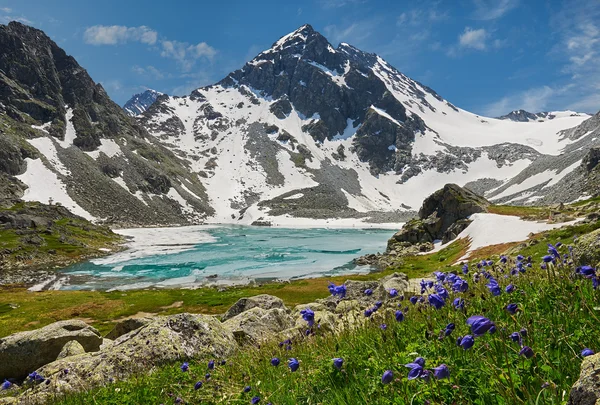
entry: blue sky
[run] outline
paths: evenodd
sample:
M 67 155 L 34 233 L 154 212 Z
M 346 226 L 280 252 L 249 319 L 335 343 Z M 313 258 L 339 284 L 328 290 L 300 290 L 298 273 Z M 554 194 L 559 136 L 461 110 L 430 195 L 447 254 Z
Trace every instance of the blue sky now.
M 312 0 L 292 2 L 283 0 L 227 1 L 199 1 L 109 0 L 97 1 L 67 0 L 0 0 L 0 23 L 18 20 L 43 30 L 88 70 L 94 80 L 102 83 L 115 102 L 122 104 L 133 94 L 149 88 L 176 95 L 183 95 L 198 87 L 216 82 L 268 47 L 280 37 L 306 23 L 310 24 L 335 46 L 340 42 L 347 42 L 365 51 L 377 53 L 405 74 L 422 82 L 456 105 L 479 114 L 495 116 L 520 108 L 532 111 L 568 109 L 593 113 L 600 110 L 600 0 L 432 0 L 412 1 L 390 0 Z

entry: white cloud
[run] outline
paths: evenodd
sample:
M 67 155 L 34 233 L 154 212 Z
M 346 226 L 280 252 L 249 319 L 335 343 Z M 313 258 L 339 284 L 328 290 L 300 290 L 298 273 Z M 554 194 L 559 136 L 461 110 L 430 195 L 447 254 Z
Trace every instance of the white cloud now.
M 22 15 L 19 16 L 6 14 L 7 15 L 0 15 L 0 23 L 7 24 L 12 21 L 15 21 L 20 22 L 27 25 L 31 25 L 35 24 L 33 22 Z M 0 8 L 0 12 L 9 13 L 11 13 L 13 10 L 9 8 L 5 7 L 6 8 Z
M 371 36 L 371 35 L 376 29 L 380 22 L 377 18 L 369 20 L 358 21 L 345 27 L 341 27 L 337 25 L 329 25 L 324 28 L 325 35 L 331 43 L 336 44 L 343 42 L 359 47 L 364 44 L 364 41 Z
M 463 33 L 459 37 L 459 45 L 464 48 L 470 48 L 478 50 L 486 50 L 486 41 L 488 37 L 488 34 L 485 29 L 473 29 L 469 27 L 466 27 Z
M 155 79 L 159 80 L 165 78 L 165 74 L 163 73 L 158 69 L 153 66 L 149 65 L 150 66 L 143 67 L 136 65 L 132 67 L 132 71 L 140 75 L 145 76 L 149 76 Z
M 534 113 L 547 110 L 553 97 L 558 96 L 568 90 L 567 88 L 559 89 L 552 88 L 548 86 L 534 88 L 512 95 L 503 97 L 503 98 L 486 106 L 484 110 L 484 115 L 491 117 L 495 117 L 507 114 L 511 111 L 522 109 Z
M 417 8 L 401 13 L 396 20 L 396 25 L 400 27 L 405 25 L 414 26 L 422 26 L 424 22 L 429 22 L 429 23 L 442 21 L 449 18 L 448 11 L 440 11 L 438 8 L 438 2 L 434 2 L 423 8 Z
M 129 42 L 138 42 L 149 45 L 154 45 L 157 41 L 158 36 L 157 32 L 145 26 L 136 27 L 116 26 L 118 25 L 110 26 L 97 25 L 87 28 L 84 34 L 84 39 L 86 43 L 94 45 L 112 45 L 123 44 Z
M 217 52 L 214 48 L 204 42 L 199 43 L 195 45 L 191 45 L 185 42 L 164 40 L 160 42 L 162 47 L 161 56 L 164 57 L 176 60 L 182 67 L 183 71 L 189 71 L 198 59 L 203 58 L 212 61 Z
M 321 0 L 320 2 L 322 7 L 326 9 L 340 8 L 345 6 L 350 5 L 365 3 L 367 0 Z
M 475 9 L 472 15 L 473 18 L 479 20 L 491 20 L 500 18 L 519 5 L 519 0 L 473 0 Z

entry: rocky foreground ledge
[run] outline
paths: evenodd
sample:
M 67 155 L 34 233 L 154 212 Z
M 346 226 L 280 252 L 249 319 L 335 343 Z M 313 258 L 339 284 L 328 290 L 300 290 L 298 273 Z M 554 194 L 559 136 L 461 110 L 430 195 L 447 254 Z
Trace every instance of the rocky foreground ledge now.
M 306 308 L 314 312 L 314 325 L 323 331 L 334 333 L 361 326 L 368 319 L 363 315 L 366 309 L 382 308 L 381 313 L 392 310 L 392 301 L 401 299 L 401 294 L 411 288 L 408 277 L 401 273 L 395 273 L 377 281 L 345 281 L 344 291 L 313 303 L 299 305 L 292 309 L 286 307 L 281 299 L 267 294 L 240 299 L 222 317 L 185 313 L 175 315 L 123 320 L 105 338 L 94 328 L 79 320 L 61 321 L 37 330 L 19 333 L 0 339 L 0 381 L 9 380 L 12 385 L 7 394 L 31 378 L 38 381 L 17 396 L 0 397 L 0 404 L 42 404 L 58 395 L 83 391 L 127 378 L 134 374 L 146 372 L 161 364 L 192 359 L 211 358 L 225 360 L 243 346 L 260 344 L 265 342 L 301 338 L 306 330 Z

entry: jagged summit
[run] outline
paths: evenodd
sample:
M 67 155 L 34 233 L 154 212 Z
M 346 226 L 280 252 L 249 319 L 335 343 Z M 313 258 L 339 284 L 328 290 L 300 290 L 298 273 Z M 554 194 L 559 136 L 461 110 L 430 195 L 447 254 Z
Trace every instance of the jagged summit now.
M 265 222 L 262 216 L 339 217 L 363 218 L 393 212 L 401 214 L 417 209 L 425 197 L 446 183 L 469 184 L 480 193 L 493 192 L 533 162 L 547 154 L 558 154 L 563 146 L 558 131 L 577 125 L 585 118 L 565 115 L 539 123 L 516 122 L 482 117 L 456 107 L 433 90 L 403 74 L 379 56 L 342 42 L 335 49 L 328 40 L 309 25 L 305 25 L 273 42 L 272 46 L 216 84 L 195 90 L 188 98 L 162 97 L 138 120 L 167 145 L 176 145 L 177 152 L 188 159 L 192 168 L 200 174 L 216 209 L 218 221 Z
M 128 115 L 133 117 L 141 114 L 145 112 L 163 93 L 150 89 L 149 89 L 141 93 L 136 94 L 129 100 L 124 104 L 123 108 Z

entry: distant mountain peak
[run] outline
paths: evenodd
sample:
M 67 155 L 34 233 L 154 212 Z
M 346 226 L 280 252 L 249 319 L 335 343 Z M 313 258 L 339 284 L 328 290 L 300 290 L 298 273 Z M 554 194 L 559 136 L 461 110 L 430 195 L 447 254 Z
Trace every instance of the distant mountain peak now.
M 130 116 L 137 116 L 143 113 L 156 101 L 159 96 L 163 95 L 163 93 L 150 89 L 149 89 L 141 93 L 135 94 L 131 99 L 127 101 L 123 107 L 126 113 Z
M 522 109 L 518 109 L 520 110 L 515 110 L 505 115 L 496 118 L 498 119 L 505 120 L 509 120 L 517 122 L 528 122 L 552 120 L 558 117 L 574 117 L 581 116 L 580 113 L 568 110 L 562 111 L 548 112 L 544 112 L 532 113 Z

